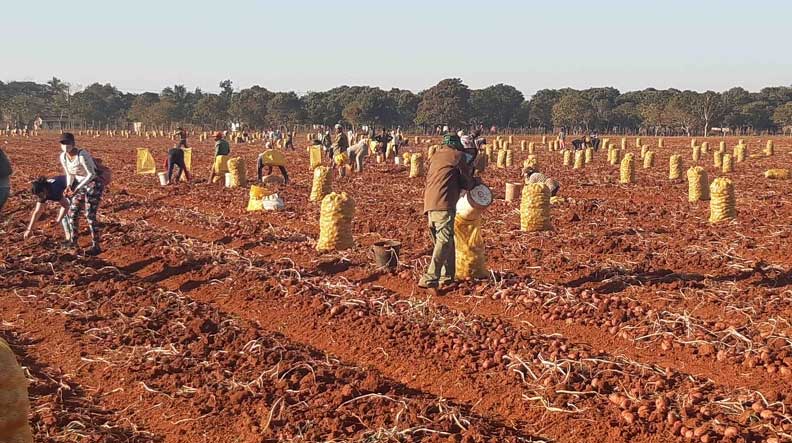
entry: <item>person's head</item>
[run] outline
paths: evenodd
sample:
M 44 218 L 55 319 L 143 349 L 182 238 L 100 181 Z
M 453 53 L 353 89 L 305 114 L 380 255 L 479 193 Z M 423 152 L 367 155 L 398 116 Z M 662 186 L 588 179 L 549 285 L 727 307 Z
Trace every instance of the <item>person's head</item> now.
M 265 143 L 265 148 L 268 150 L 272 149 L 272 142 L 269 142 L 269 141 Z
M 538 168 L 534 165 L 528 165 L 530 166 L 526 166 L 523 170 L 524 175 L 527 177 L 534 173 L 538 172 Z
M 335 130 L 337 133 L 341 133 L 343 130 L 342 126 L 340 124 L 336 124 L 335 126 Z
M 223 138 L 223 133 L 220 131 L 218 131 L 214 133 L 214 138 L 217 142 L 218 141 Z
M 458 150 L 462 150 L 463 148 L 460 137 L 455 134 L 449 133 L 444 136 L 443 145 L 448 146 L 454 149 Z
M 39 177 L 31 183 L 31 192 L 37 197 L 39 201 L 45 201 L 47 196 L 48 191 L 47 184 L 47 179 L 44 177 Z
M 181 148 L 182 149 L 187 148 L 187 146 L 185 142 L 183 141 L 179 141 L 177 148 Z
M 67 152 L 71 151 L 75 149 L 75 138 L 73 134 L 68 132 L 62 134 L 59 141 L 63 152 Z

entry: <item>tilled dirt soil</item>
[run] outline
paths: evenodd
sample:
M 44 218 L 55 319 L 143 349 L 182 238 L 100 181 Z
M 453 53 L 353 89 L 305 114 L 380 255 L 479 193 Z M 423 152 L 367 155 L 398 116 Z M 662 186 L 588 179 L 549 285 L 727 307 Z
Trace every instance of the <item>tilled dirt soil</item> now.
M 206 183 L 213 147 L 192 140 L 194 183 L 160 187 L 155 176 L 135 176 L 135 147 L 149 147 L 159 166 L 172 141 L 78 136 L 78 143 L 113 169 L 114 181 L 102 201 L 103 254 L 90 258 L 62 247 L 53 204 L 29 241 L 21 238 L 35 201 L 27 189 L 34 176 L 60 174 L 56 134 L 30 138 L 4 137 L 14 167 L 13 194 L 0 217 L 0 333 L 15 349 L 30 378 L 31 422 L 38 441 L 133 442 L 419 441 L 708 442 L 776 442 L 792 440 L 792 246 L 792 182 L 765 179 L 765 169 L 792 167 L 792 139 L 776 137 L 774 156 L 762 156 L 765 139 L 745 137 L 750 157 L 727 175 L 736 183 L 737 220 L 710 225 L 708 202 L 688 203 L 686 180 L 668 180 L 669 155 L 681 153 L 685 170 L 693 164 L 689 138 L 666 138 L 662 149 L 655 138 L 641 138 L 656 154 L 654 168 L 643 169 L 632 137 L 627 144 L 636 155 L 636 184 L 622 185 L 602 150 L 581 170 L 574 170 L 534 138 L 541 171 L 559 180 L 565 201 L 552 206 L 553 230 L 541 233 L 520 233 L 518 205 L 503 201 L 505 181 L 519 181 L 522 136 L 513 139 L 514 166 L 500 170 L 492 164 L 482 176 L 498 198 L 485 215 L 484 231 L 491 279 L 464 283 L 447 295 L 432 298 L 415 286 L 431 251 L 422 210 L 423 178 L 408 179 L 408 167 L 370 161 L 364 174 L 335 179 L 332 189 L 346 191 L 355 199 L 354 250 L 324 254 L 315 253 L 320 205 L 308 201 L 312 181 L 302 135 L 296 151 L 287 153 L 292 183 L 281 192 L 287 209 L 274 213 L 247 213 L 247 189 L 226 189 Z M 374 266 L 370 246 L 384 237 L 402 242 L 399 268 L 388 272 Z M 244 157 L 251 177 L 260 144 L 232 144 L 232 156 Z M 712 178 L 723 175 L 713 165 L 712 153 L 721 139 L 709 138 L 710 152 L 698 160 Z M 426 152 L 427 142 L 406 149 Z M 728 153 L 738 139 L 726 138 Z M 82 246 L 89 240 L 83 221 Z

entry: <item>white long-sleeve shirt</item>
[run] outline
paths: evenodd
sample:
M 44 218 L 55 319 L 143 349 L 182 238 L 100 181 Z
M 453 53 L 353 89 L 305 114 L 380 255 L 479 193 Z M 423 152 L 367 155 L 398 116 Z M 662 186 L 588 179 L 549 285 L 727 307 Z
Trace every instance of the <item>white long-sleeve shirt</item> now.
M 62 153 L 60 159 L 66 175 L 66 181 L 67 187 L 71 187 L 76 180 L 78 185 L 74 188 L 75 192 L 85 186 L 95 178 L 97 177 L 95 163 L 92 157 L 87 151 L 80 149 L 77 155 L 71 158 L 66 153 Z

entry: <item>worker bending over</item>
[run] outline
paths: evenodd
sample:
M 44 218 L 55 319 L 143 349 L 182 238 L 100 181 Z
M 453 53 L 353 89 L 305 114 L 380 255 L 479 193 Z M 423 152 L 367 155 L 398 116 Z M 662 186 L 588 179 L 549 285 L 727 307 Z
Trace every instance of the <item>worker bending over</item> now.
M 282 153 L 273 149 L 270 141 L 265 144 L 266 150 L 258 156 L 257 163 L 257 175 L 259 182 L 264 178 L 263 171 L 266 166 L 267 170 L 267 176 L 271 175 L 273 171 L 273 167 L 278 167 L 283 177 L 283 183 L 288 185 L 289 179 L 285 164 L 285 157 Z
M 32 232 L 33 226 L 37 223 L 44 211 L 45 206 L 48 201 L 59 203 L 60 206 L 56 221 L 62 225 L 64 231 L 66 242 L 70 243 L 71 238 L 66 214 L 69 207 L 69 201 L 63 196 L 66 189 L 66 175 L 61 175 L 48 179 L 45 177 L 40 177 L 33 181 L 31 188 L 32 194 L 37 197 L 37 201 L 27 228 L 23 235 L 24 239 L 28 239 Z
M 528 166 L 523 169 L 522 173 L 526 184 L 541 183 L 545 185 L 550 191 L 551 198 L 552 197 L 556 196 L 560 188 L 560 184 L 557 180 L 550 178 L 539 172 L 535 166 Z

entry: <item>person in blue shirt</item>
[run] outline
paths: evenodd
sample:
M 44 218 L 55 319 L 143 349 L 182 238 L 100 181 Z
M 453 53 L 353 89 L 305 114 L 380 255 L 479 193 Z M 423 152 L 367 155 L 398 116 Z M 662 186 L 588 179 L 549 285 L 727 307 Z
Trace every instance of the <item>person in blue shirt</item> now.
M 70 238 L 67 219 L 65 215 L 70 203 L 64 196 L 64 192 L 66 188 L 66 176 L 62 175 L 48 179 L 42 176 L 32 182 L 31 191 L 37 198 L 37 202 L 32 214 L 29 224 L 24 234 L 24 238 L 28 239 L 32 233 L 32 229 L 35 224 L 40 218 L 48 201 L 60 203 L 60 209 L 56 221 L 62 224 L 67 242 Z

